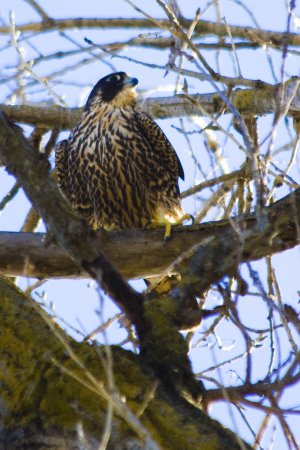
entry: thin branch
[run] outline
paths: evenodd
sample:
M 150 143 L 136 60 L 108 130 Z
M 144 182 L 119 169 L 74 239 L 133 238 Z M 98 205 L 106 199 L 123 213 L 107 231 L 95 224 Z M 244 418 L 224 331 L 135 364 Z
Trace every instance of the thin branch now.
M 16 182 L 12 188 L 3 198 L 0 203 L 0 211 L 4 210 L 4 209 L 17 194 L 18 193 L 21 186 L 19 182 Z
M 210 114 L 218 113 L 221 105 L 223 103 L 219 95 L 227 95 L 226 91 L 219 94 L 214 93 L 208 94 L 199 94 L 189 95 L 189 100 L 185 95 L 179 95 L 175 97 L 171 97 L 149 98 L 145 100 L 140 100 L 138 107 L 149 114 L 154 118 L 159 119 L 177 117 L 202 116 L 204 111 Z M 55 128 L 59 130 L 70 129 L 74 127 L 78 121 L 84 108 L 65 108 L 58 106 L 50 107 L 46 107 L 26 105 L 8 105 L 0 104 L 0 108 L 11 121 L 43 126 L 51 129 Z M 270 85 L 266 88 L 234 90 L 231 96 L 231 101 L 240 113 L 246 115 L 256 115 L 260 116 L 276 112 L 276 99 L 277 85 Z M 300 88 L 298 88 L 287 112 L 287 113 L 292 114 L 300 111 Z M 293 83 L 297 83 L 297 78 L 286 83 L 286 88 L 287 94 L 289 97 Z M 223 112 L 228 114 L 229 110 L 225 108 Z
M 40 5 L 34 0 L 25 0 L 26 2 L 27 3 L 32 6 L 35 11 L 40 15 L 43 20 L 43 21 L 47 21 L 51 20 L 51 19 L 45 11 L 46 10 L 42 9 Z
M 158 24 L 162 27 L 169 25 L 169 21 L 162 19 L 155 19 L 152 21 L 146 19 L 130 18 L 126 19 L 118 18 L 110 18 L 106 19 L 96 18 L 74 18 L 70 19 L 53 19 L 49 22 L 33 22 L 25 24 L 17 25 L 17 29 L 21 32 L 33 31 L 37 32 L 55 30 L 53 31 L 75 28 L 92 28 L 117 29 L 121 28 L 140 29 L 158 29 Z M 299 34 L 295 33 L 275 32 L 251 27 L 230 25 L 231 33 L 233 37 L 243 38 L 255 43 L 262 45 L 267 45 L 282 46 L 284 42 L 289 45 L 296 46 L 300 45 L 300 38 Z M 216 35 L 220 37 L 227 37 L 227 32 L 225 24 L 200 20 L 195 28 L 195 32 L 197 36 Z M 191 20 L 180 18 L 180 24 L 186 29 L 190 28 Z M 0 29 L 1 34 L 9 33 L 9 27 L 3 25 Z
M 182 191 L 181 198 L 183 199 L 191 195 L 193 195 L 197 193 L 206 188 L 211 187 L 219 183 L 227 182 L 228 181 L 244 179 L 246 178 L 245 174 L 243 170 L 239 170 L 226 174 L 222 175 L 213 179 L 202 182 L 183 192 Z
M 244 384 L 239 386 L 231 387 L 227 387 L 226 390 L 227 394 L 231 401 L 235 402 L 244 397 L 253 396 L 260 396 L 267 395 L 273 392 L 280 391 L 283 387 L 286 388 L 290 386 L 294 385 L 298 382 L 300 378 L 300 374 L 298 372 L 295 376 L 291 376 L 287 379 L 283 378 L 279 380 L 272 383 L 270 382 L 260 382 L 248 385 Z M 209 402 L 223 400 L 223 393 L 222 389 L 211 389 L 206 392 L 206 400 Z

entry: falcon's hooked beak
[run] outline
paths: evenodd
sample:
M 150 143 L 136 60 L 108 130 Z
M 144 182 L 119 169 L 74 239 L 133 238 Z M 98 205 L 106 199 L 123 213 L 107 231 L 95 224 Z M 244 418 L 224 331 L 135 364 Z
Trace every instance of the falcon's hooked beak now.
M 128 77 L 124 79 L 123 84 L 124 87 L 133 87 L 137 85 L 138 83 L 138 79 L 136 78 L 130 77 Z

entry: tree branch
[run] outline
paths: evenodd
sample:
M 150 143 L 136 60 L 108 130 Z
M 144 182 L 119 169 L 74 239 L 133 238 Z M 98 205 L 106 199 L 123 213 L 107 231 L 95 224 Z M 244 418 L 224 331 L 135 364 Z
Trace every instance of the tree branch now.
M 126 19 L 120 18 L 110 18 L 106 19 L 92 18 L 75 18 L 73 19 L 52 19 L 47 21 L 35 22 L 16 26 L 17 30 L 21 32 L 26 32 L 30 31 L 38 32 L 55 30 L 63 30 L 73 28 L 100 28 L 109 29 L 113 28 L 117 29 L 122 28 L 141 29 L 139 28 L 157 29 L 160 25 L 162 28 L 170 26 L 169 21 L 164 19 L 154 19 L 150 21 L 146 19 L 130 18 Z M 278 46 L 287 45 L 291 45 L 295 46 L 300 45 L 300 37 L 297 33 L 276 32 L 258 29 L 252 27 L 228 25 L 230 28 L 232 36 L 243 38 L 255 43 Z M 214 22 L 199 20 L 195 28 L 195 36 L 216 35 L 220 37 L 227 37 L 228 33 L 226 25 Z M 184 28 L 188 29 L 192 21 L 187 19 L 181 18 L 180 23 Z M 10 33 L 10 28 L 3 25 L 0 29 L 0 33 Z
M 230 220 L 231 225 L 223 229 L 221 233 L 216 233 L 214 237 L 205 241 L 203 245 L 199 244 L 195 249 L 194 254 L 186 261 L 181 262 L 176 269 L 181 275 L 181 281 L 179 297 L 186 298 L 192 295 L 201 293 L 218 281 L 225 275 L 237 276 L 239 263 L 254 260 L 285 250 L 299 244 L 300 240 L 300 189 L 299 189 L 265 209 L 260 216 L 253 214 L 245 219 L 241 216 Z
M 219 112 L 221 104 L 224 109 L 224 106 L 219 95 L 215 93 L 210 94 L 200 94 L 190 95 L 191 101 L 186 98 L 179 95 L 175 97 L 150 98 L 140 101 L 138 107 L 149 114 L 154 118 L 159 119 L 177 117 L 186 117 L 196 115 L 201 116 L 203 109 L 210 114 Z M 50 107 L 44 107 L 24 105 L 13 106 L 0 104 L 0 108 L 5 114 L 9 120 L 16 122 L 34 125 L 38 125 L 49 128 L 64 129 L 72 129 L 78 121 L 84 108 L 71 108 L 69 109 L 58 106 Z M 238 89 L 232 92 L 231 101 L 241 114 L 259 116 L 275 112 L 276 108 L 278 85 L 268 85 L 262 88 L 250 89 Z M 300 112 L 300 88 L 295 85 L 300 83 L 298 78 L 293 78 L 285 83 L 285 96 L 283 96 L 283 103 L 286 104 L 289 100 L 289 107 L 287 113 L 291 114 Z M 294 88 L 295 94 L 291 100 L 290 93 Z M 197 103 L 201 104 L 201 109 L 197 107 Z M 224 113 L 229 113 L 228 109 L 225 108 Z M 223 95 L 228 95 L 224 91 Z
M 268 380 L 251 384 L 245 384 L 237 386 L 226 387 L 226 396 L 230 401 L 234 402 L 242 398 L 250 396 L 263 396 L 274 395 L 274 392 L 279 391 L 284 388 L 289 387 L 299 382 L 300 376 L 299 372 L 294 375 L 292 375 L 287 378 L 283 377 L 277 381 L 272 382 Z M 224 388 L 219 389 L 211 389 L 206 392 L 206 399 L 207 403 L 224 400 Z
M 222 242 L 228 242 L 227 251 L 231 252 L 239 249 L 241 262 L 251 261 L 289 249 L 299 244 L 299 237 L 297 233 L 297 227 L 300 222 L 300 188 L 277 202 L 266 209 L 265 214 L 261 219 L 266 225 L 262 228 L 258 227 L 255 214 L 248 214 L 226 220 L 185 227 L 173 228 L 171 240 L 165 243 L 163 239 L 163 229 L 110 232 L 101 231 L 97 232 L 97 242 L 99 246 L 112 263 L 127 279 L 138 278 L 145 278 L 159 275 L 171 266 L 180 256 L 205 242 L 211 237 L 218 241 L 217 253 L 222 249 Z M 87 273 L 74 263 L 65 251 L 53 243 L 46 247 L 44 242 L 42 233 L 18 233 L 0 232 L 0 272 L 10 276 L 23 276 L 43 278 L 51 278 L 88 277 Z M 208 271 L 211 278 L 209 282 L 216 282 L 214 271 Z M 180 270 L 179 265 L 172 270 Z M 236 228 L 242 233 L 239 237 Z M 208 243 L 205 247 L 216 244 Z M 227 253 L 223 250 L 219 255 Z M 224 275 L 229 274 L 224 271 Z
M 110 441 L 110 448 L 123 448 L 123 442 L 132 442 L 135 448 L 145 448 L 145 442 L 131 428 L 126 412 L 151 431 L 151 436 L 161 447 L 175 450 L 179 448 L 190 450 L 203 445 L 218 450 L 236 450 L 240 448 L 234 435 L 202 411 L 191 406 L 185 400 L 169 395 L 159 384 L 154 390 L 152 398 L 147 402 L 141 418 L 139 414 L 141 406 L 153 388 L 155 381 L 145 370 L 138 356 L 115 346 L 110 349 L 113 360 L 115 385 L 113 391 L 109 391 L 105 366 L 105 352 L 102 348 L 68 339 L 57 325 L 51 330 L 43 318 L 45 314 L 42 309 L 11 283 L 0 276 L 0 313 L 2 320 L 0 331 L 1 370 L 0 374 L 1 390 L 1 404 L 5 409 L 5 414 L 0 416 L 0 446 L 12 450 L 23 448 L 58 448 L 64 450 L 83 447 L 80 437 L 84 436 L 85 443 L 84 448 L 99 448 L 104 427 L 107 402 L 100 393 L 104 390 L 124 406 L 124 413 L 120 415 L 116 409 L 113 421 L 113 430 Z M 189 426 L 189 433 L 181 433 L 187 422 Z M 78 428 L 79 422 L 83 428 L 81 433 Z M 245 443 L 245 449 L 250 450 L 250 446 Z

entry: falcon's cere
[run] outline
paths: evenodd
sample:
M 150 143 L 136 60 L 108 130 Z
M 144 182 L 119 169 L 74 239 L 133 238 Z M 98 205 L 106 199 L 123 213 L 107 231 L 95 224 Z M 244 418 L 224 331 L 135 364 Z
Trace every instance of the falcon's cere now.
M 137 96 L 135 88 L 139 80 L 129 77 L 124 71 L 103 77 L 95 86 L 91 92 L 80 120 L 68 139 L 60 142 L 56 148 L 56 163 L 59 187 L 74 209 L 82 215 L 94 229 L 103 228 L 107 230 L 120 229 L 141 228 L 151 224 L 166 224 L 166 237 L 170 232 L 170 224 L 181 222 L 186 217 L 181 207 L 178 178 L 184 178 L 183 169 L 175 151 L 163 132 L 148 114 L 134 110 Z

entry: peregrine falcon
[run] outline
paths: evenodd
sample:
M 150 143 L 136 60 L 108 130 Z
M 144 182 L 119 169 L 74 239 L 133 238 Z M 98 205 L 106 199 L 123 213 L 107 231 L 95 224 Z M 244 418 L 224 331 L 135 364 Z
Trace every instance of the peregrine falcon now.
M 102 78 L 94 87 L 89 96 L 83 113 L 77 125 L 67 140 L 61 141 L 56 148 L 55 155 L 59 188 L 77 212 L 84 217 L 93 229 L 103 228 L 107 230 L 142 228 L 152 223 L 166 225 L 166 238 L 170 235 L 171 224 L 181 223 L 187 217 L 181 208 L 178 178 L 184 179 L 183 168 L 174 149 L 160 128 L 148 114 L 135 110 L 137 95 L 135 88 L 139 81 L 123 72 L 117 72 Z

